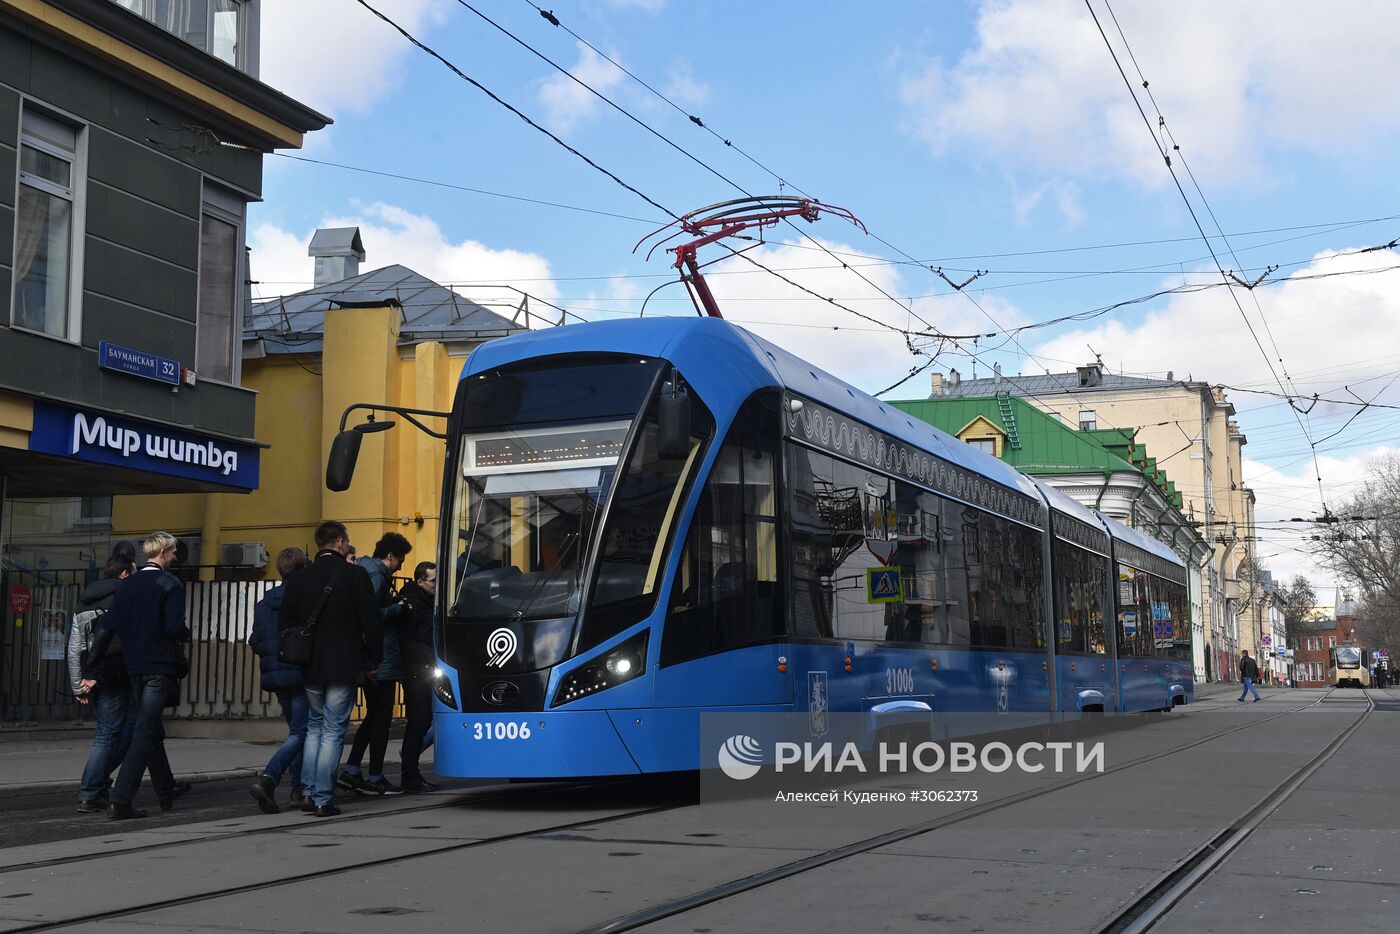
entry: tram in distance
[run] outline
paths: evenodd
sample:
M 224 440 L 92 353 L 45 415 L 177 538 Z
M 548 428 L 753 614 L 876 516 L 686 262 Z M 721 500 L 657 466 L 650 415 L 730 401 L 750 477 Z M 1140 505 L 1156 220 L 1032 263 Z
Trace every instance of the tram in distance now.
M 1371 686 L 1371 669 L 1375 662 L 1373 651 L 1351 642 L 1344 642 L 1329 649 L 1329 667 L 1332 687 L 1341 687 L 1367 688 Z
M 1063 714 L 1166 710 L 1193 700 L 1192 651 L 1185 567 L 1171 550 L 864 393 L 733 324 L 714 318 L 664 318 L 574 325 L 497 339 L 476 349 L 466 363 L 448 422 L 436 631 L 436 772 L 445 776 L 518 778 L 616 775 L 701 768 L 700 718 L 706 712 L 861 713 L 874 734 L 888 718 L 993 711 Z M 349 484 L 349 468 L 328 466 L 328 485 Z

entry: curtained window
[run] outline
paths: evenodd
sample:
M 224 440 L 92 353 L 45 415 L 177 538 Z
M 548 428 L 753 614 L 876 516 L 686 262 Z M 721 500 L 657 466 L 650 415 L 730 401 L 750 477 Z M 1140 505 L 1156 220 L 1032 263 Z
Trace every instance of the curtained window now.
M 78 166 L 79 129 L 27 107 L 23 114 L 20 144 L 12 319 L 13 325 L 66 339 L 72 337 L 72 323 L 76 202 L 79 189 Z

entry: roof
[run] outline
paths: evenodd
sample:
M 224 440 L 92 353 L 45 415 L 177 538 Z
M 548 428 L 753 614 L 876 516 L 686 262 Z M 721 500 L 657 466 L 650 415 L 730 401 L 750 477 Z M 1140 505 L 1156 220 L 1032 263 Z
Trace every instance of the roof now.
M 1104 372 L 1098 385 L 1080 387 L 1078 372 L 1010 377 L 1004 376 L 965 380 L 954 384 L 944 379 L 942 398 L 976 397 L 1007 393 L 1034 397 L 1064 393 L 1077 395 L 1107 391 L 1173 388 L 1204 388 L 1206 384 L 1132 376 L 1125 376 Z M 931 396 L 935 400 L 941 397 Z
M 313 257 L 330 256 L 353 256 L 362 262 L 366 257 L 358 227 L 343 227 L 339 228 L 322 228 L 315 231 L 308 249 L 308 255 Z
M 503 336 L 525 329 L 507 318 L 469 300 L 402 265 L 392 265 L 296 294 L 256 303 L 244 323 L 243 340 L 263 339 L 267 354 L 320 353 L 326 312 L 339 307 L 398 306 L 402 314 L 399 344 L 411 344 L 426 340 L 477 341 Z
M 1039 475 L 1077 473 L 1087 471 L 1140 473 L 1157 485 L 1169 502 L 1180 510 L 1183 497 L 1142 445 L 1135 442 L 1131 431 L 1121 429 L 1081 430 L 1071 427 L 1023 399 L 1013 395 L 976 397 L 932 398 L 924 400 L 894 401 L 890 404 L 953 435 L 980 416 L 1010 435 L 1007 412 L 1014 421 L 1020 448 L 1003 443 L 1001 459 L 1024 472 Z
M 1005 399 L 1022 446 L 1018 449 L 1003 443 L 1002 459 L 1017 469 L 1032 473 L 1065 473 L 1085 470 L 1138 473 L 1139 469 L 1106 449 L 1085 433 L 1071 428 L 1021 398 L 1010 396 Z M 956 398 L 892 401 L 891 405 L 953 435 L 980 416 L 1009 434 L 1010 429 L 1001 407 L 1002 400 L 993 395 L 975 398 Z

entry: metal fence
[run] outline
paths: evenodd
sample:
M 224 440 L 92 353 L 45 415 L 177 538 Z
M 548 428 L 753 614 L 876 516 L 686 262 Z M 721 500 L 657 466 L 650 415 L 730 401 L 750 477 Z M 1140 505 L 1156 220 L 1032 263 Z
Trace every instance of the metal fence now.
M 68 635 L 85 576 L 81 571 L 46 572 L 5 570 L 0 578 L 0 605 L 3 609 L 4 633 L 0 640 L 0 724 L 90 720 L 91 710 L 73 699 L 68 678 L 66 652 Z M 185 582 L 186 619 L 193 638 L 188 649 L 192 671 L 182 683 L 182 703 L 167 715 L 187 719 L 232 719 L 281 717 L 276 698 L 260 691 L 258 659 L 246 642 L 252 628 L 254 604 L 275 584 L 269 581 L 241 582 Z M 20 614 L 12 609 L 11 594 L 28 592 L 29 608 Z

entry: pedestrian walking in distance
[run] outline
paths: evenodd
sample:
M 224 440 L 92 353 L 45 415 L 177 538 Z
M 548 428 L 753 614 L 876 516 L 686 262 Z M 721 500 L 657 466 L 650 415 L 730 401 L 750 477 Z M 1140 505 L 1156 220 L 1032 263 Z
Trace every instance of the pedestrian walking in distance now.
M 401 748 L 401 787 L 404 792 L 417 793 L 437 791 L 441 786 L 424 778 L 419 767 L 420 754 L 427 748 L 427 736 L 432 724 L 432 682 L 435 659 L 433 639 L 433 613 L 437 566 L 431 562 L 420 562 L 414 570 L 414 579 L 400 591 L 399 600 L 405 611 L 396 619 L 404 676 L 404 695 L 407 720 Z
M 363 687 L 365 715 L 355 733 L 346 765 L 337 782 L 338 787 L 364 795 L 375 796 L 400 793 L 401 789 L 387 780 L 383 773 L 391 719 L 399 684 L 403 677 L 399 644 L 395 621 L 404 610 L 393 596 L 393 577 L 403 566 L 412 546 L 404 536 L 390 531 L 376 543 L 372 556 L 361 557 L 357 563 L 369 574 L 383 630 L 381 661 Z M 369 753 L 368 776 L 362 775 L 362 762 L 367 748 Z
M 253 630 L 249 642 L 260 659 L 261 673 L 261 689 L 277 696 L 288 731 L 287 736 L 249 790 L 263 813 L 275 814 L 281 811 L 275 799 L 275 791 L 283 773 L 289 774 L 290 806 L 299 808 L 305 798 L 302 786 L 302 757 L 307 724 L 308 706 L 303 686 L 301 666 L 278 660 L 278 616 L 284 599 L 285 583 L 269 590 L 255 606 Z M 284 582 L 308 563 L 303 549 L 293 547 L 284 549 L 277 555 L 276 564 L 279 575 Z
M 187 666 L 180 643 L 189 642 L 190 634 L 185 622 L 184 589 L 180 581 L 166 569 L 175 564 L 177 540 L 167 532 L 156 532 L 144 541 L 145 566 L 120 584 L 89 653 L 94 656 L 106 652 L 113 639 L 120 639 L 136 711 L 132 738 L 111 793 L 110 819 L 144 818 L 147 813 L 132 806 L 143 773 L 149 768 L 161 810 L 171 810 L 176 798 L 190 789 L 189 783 L 176 783 L 164 746 L 163 712 Z M 81 684 L 89 690 L 98 685 L 95 666 Z
M 1253 694 L 1253 702 L 1259 702 L 1260 697 L 1254 685 L 1260 674 L 1255 660 L 1251 658 L 1247 650 L 1243 650 L 1239 665 L 1239 671 L 1243 686 L 1241 696 L 1236 700 L 1244 702 L 1248 694 Z
M 103 617 L 110 608 L 120 584 L 136 570 L 136 564 L 124 554 L 114 554 L 104 569 L 102 578 L 86 586 L 80 595 L 69 636 L 67 661 L 72 689 L 79 704 L 93 705 L 96 714 L 94 740 L 82 777 L 77 811 L 84 813 L 102 813 L 109 805 L 109 776 L 121 762 L 130 744 L 134 723 L 134 710 L 130 702 L 130 683 L 119 642 L 110 642 L 101 658 L 91 657 L 90 649 Z M 83 689 L 84 669 L 89 661 L 95 687 Z
M 308 711 L 301 780 L 307 798 L 301 806 L 303 812 L 322 817 L 336 816 L 341 810 L 333 803 L 334 782 L 357 689 L 379 662 L 382 649 L 382 626 L 369 575 L 363 568 L 346 561 L 350 543 L 345 525 L 331 520 L 322 522 L 313 534 L 318 551 L 312 563 L 286 579 L 278 626 L 284 640 L 292 628 L 312 631 L 311 655 L 302 672 Z

